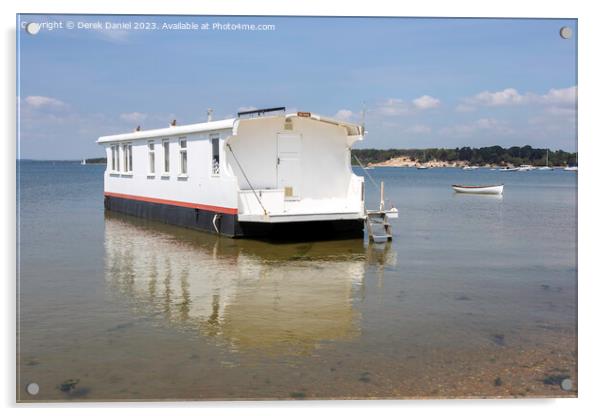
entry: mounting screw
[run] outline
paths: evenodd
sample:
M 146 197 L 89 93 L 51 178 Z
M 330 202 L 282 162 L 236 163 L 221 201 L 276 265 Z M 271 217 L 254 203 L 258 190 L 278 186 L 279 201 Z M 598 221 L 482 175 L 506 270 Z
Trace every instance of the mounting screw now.
M 27 393 L 33 396 L 37 395 L 39 392 L 40 388 L 38 384 L 34 382 L 27 384 L 26 389 Z
M 571 390 L 572 388 L 572 383 L 571 379 L 567 379 L 569 378 L 562 380 L 561 385 L 560 385 L 562 390 L 567 391 Z
M 40 24 L 39 24 L 35 22 L 30 22 L 25 26 L 26 32 L 31 35 L 35 35 L 39 32 L 41 28 Z
M 572 30 L 571 28 L 567 26 L 563 26 L 560 30 L 560 36 L 564 39 L 570 39 L 572 36 Z

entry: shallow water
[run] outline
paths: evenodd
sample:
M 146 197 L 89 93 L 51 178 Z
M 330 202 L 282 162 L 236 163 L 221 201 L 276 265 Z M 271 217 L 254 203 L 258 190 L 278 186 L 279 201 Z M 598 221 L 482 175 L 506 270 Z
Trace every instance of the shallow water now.
M 361 240 L 283 243 L 228 239 L 103 211 L 103 166 L 61 162 L 24 162 L 18 163 L 19 245 L 19 307 L 18 400 L 55 400 L 230 399 L 306 398 L 556 396 L 576 394 L 577 178 L 576 172 L 494 172 L 487 170 L 377 168 L 369 171 L 376 181 L 385 180 L 387 198 L 400 210 L 400 218 L 393 221 L 394 240 L 386 245 L 371 245 Z M 503 198 L 453 194 L 450 184 L 502 183 L 506 185 Z M 564 392 L 552 376 L 571 377 L 574 388 Z M 367 199 L 375 208 L 378 191 L 366 180 Z M 40 384 L 40 394 L 31 397 L 24 391 L 30 381 Z M 60 384 L 69 379 L 79 380 L 70 392 L 61 391 Z

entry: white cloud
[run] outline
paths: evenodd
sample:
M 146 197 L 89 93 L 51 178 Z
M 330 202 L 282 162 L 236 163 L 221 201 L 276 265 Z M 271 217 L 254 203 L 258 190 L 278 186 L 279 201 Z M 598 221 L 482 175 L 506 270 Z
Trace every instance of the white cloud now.
M 135 112 L 132 112 L 128 113 L 124 113 L 120 114 L 119 118 L 127 122 L 134 123 L 139 123 L 147 119 L 148 115 L 145 113 Z
M 426 95 L 424 95 L 418 98 L 417 98 L 412 101 L 414 105 L 417 109 L 422 110 L 430 109 L 438 107 L 440 104 L 440 100 L 436 98 Z
M 36 109 L 45 108 L 58 109 L 66 107 L 66 104 L 62 101 L 55 98 L 43 96 L 27 96 L 24 101 L 29 106 Z
M 513 88 L 508 88 L 501 91 L 494 92 L 484 91 L 480 93 L 469 99 L 469 102 L 472 102 L 476 104 L 481 104 L 487 106 L 500 106 L 520 104 L 524 102 L 525 98 L 523 95 L 519 94 L 517 90 Z
M 550 89 L 547 94 L 546 94 L 541 97 L 541 101 L 547 104 L 572 105 L 576 104 L 577 100 L 577 86 L 561 89 Z
M 431 133 L 432 129 L 428 126 L 423 124 L 418 124 L 406 129 L 407 134 L 408 133 L 419 134 L 426 134 Z
M 440 106 L 441 102 L 439 99 L 426 95 L 424 95 L 415 99 L 410 102 L 406 102 L 399 98 L 389 98 L 377 104 L 375 108 L 371 112 L 374 114 L 387 117 L 414 113 L 417 111 L 425 110 L 435 108 Z
M 511 106 L 529 104 L 558 105 L 575 105 L 577 97 L 577 86 L 560 89 L 551 89 L 545 94 L 537 94 L 528 92 L 523 94 L 519 93 L 515 88 L 507 88 L 503 90 L 494 92 L 486 91 L 481 92 L 471 97 L 465 99 L 463 103 L 458 106 L 469 106 L 480 105 L 493 107 L 502 106 Z
M 409 110 L 408 106 L 403 100 L 396 98 L 390 98 L 378 104 L 374 111 L 376 114 L 384 116 L 395 116 L 407 113 Z
M 346 109 L 341 109 L 335 114 L 334 118 L 341 120 L 348 121 L 349 121 L 354 115 L 353 111 Z
M 545 109 L 543 113 L 548 114 L 554 116 L 562 116 L 570 118 L 572 118 L 576 116 L 576 108 L 572 107 L 550 106 Z

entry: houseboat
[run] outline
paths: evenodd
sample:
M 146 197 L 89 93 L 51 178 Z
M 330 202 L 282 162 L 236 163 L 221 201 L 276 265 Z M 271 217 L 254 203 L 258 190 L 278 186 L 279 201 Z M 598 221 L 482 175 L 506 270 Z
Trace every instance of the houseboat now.
M 306 112 L 286 113 L 285 107 L 239 112 L 236 118 L 213 121 L 209 112 L 208 122 L 179 126 L 174 120 L 169 127 L 145 131 L 138 127 L 135 132 L 101 137 L 96 141 L 106 149 L 107 165 L 104 178 L 104 197 L 105 209 L 172 224 L 234 237 L 252 237 L 279 234 L 294 238 L 300 233 L 331 234 L 362 237 L 365 217 L 364 198 L 364 178 L 352 172 L 350 150 L 355 141 L 363 140 L 364 130 L 362 126 Z

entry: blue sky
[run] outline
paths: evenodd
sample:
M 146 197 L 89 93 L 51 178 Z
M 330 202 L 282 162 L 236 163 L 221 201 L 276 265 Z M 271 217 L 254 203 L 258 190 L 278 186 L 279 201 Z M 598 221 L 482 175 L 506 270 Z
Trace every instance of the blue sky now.
M 36 36 L 18 30 L 18 103 L 20 110 L 20 158 L 69 159 L 100 156 L 104 153 L 94 142 L 101 135 L 130 131 L 140 124 L 143 129 L 164 127 L 175 117 L 181 125 L 205 120 L 207 107 L 214 108 L 214 118 L 230 117 L 241 109 L 281 106 L 359 122 L 362 108 L 366 108 L 367 139 L 356 147 L 397 148 L 529 145 L 574 151 L 576 147 L 576 66 L 577 24 L 575 20 L 340 18 L 251 17 L 40 16 L 20 15 L 22 22 L 61 22 L 64 27 L 50 30 L 43 27 Z M 236 30 L 161 30 L 162 23 L 212 23 L 273 24 L 276 30 L 262 31 Z M 147 22 L 157 24 L 158 30 L 66 29 L 67 21 L 77 22 Z M 562 25 L 573 28 L 573 38 L 566 40 L 558 35 Z

